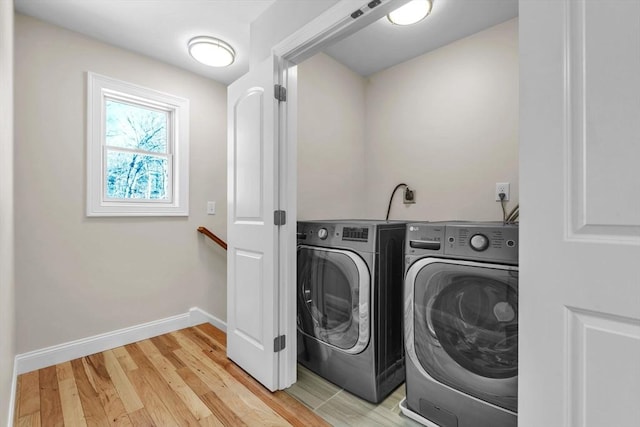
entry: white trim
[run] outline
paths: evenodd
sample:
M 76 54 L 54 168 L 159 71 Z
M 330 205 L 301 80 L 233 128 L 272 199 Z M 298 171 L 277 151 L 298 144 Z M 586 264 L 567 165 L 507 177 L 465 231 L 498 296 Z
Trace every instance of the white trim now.
M 152 89 L 93 73 L 87 71 L 87 114 L 86 118 L 87 178 L 86 215 L 90 217 L 119 216 L 188 216 L 189 212 L 189 100 Z M 104 120 L 104 101 L 107 97 L 167 112 L 170 123 L 168 127 L 168 138 L 170 142 L 167 153 L 158 153 L 169 158 L 170 201 L 125 201 L 105 199 L 104 182 L 105 178 L 103 153 L 105 149 L 104 138 L 105 127 Z
M 359 3 L 349 0 L 341 0 L 333 6 L 294 33 L 277 44 L 273 50 L 275 55 L 293 63 L 298 64 L 324 48 L 356 32 L 383 17 L 388 13 L 408 2 L 410 0 L 382 0 L 381 4 L 372 9 L 368 7 L 369 0 L 363 0 Z M 359 8 L 364 14 L 356 19 L 352 18 L 351 14 Z
M 11 427 L 14 425 L 15 409 L 16 402 L 17 382 L 17 375 L 18 377 L 17 369 L 17 365 L 14 360 L 11 388 L 9 403 L 7 425 L 7 427 Z
M 226 326 L 225 322 L 194 306 L 186 313 L 109 332 L 17 355 L 15 359 L 15 371 L 17 375 L 61 363 L 135 342 L 189 327 L 202 323 L 210 323 L 226 332 Z
M 198 325 L 204 323 L 208 323 L 212 325 L 226 333 L 227 331 L 227 326 L 226 322 L 197 307 L 192 307 L 189 311 L 190 318 L 190 322 L 191 326 Z
M 287 102 L 280 103 L 279 126 L 280 139 L 279 144 L 279 206 L 286 211 L 289 221 L 284 225 L 280 227 L 279 242 L 280 253 L 279 258 L 279 327 L 280 333 L 286 337 L 286 347 L 279 353 L 278 382 L 280 389 L 286 389 L 297 381 L 297 336 L 296 332 L 297 324 L 297 297 L 296 286 L 297 280 L 296 257 L 296 227 L 297 209 L 295 199 L 297 192 L 297 167 L 289 167 L 297 163 L 296 143 L 297 133 L 297 67 L 288 61 L 280 60 L 279 64 L 281 81 L 287 89 Z M 294 198 L 293 204 L 290 197 Z

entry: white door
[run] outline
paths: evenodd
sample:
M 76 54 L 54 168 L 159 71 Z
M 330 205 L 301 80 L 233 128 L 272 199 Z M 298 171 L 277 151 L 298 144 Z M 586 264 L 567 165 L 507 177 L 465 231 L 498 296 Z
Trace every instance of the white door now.
M 521 132 L 521 199 L 519 420 L 519 427 L 550 426 L 627 427 L 640 425 L 640 4 L 637 0 L 572 0 L 538 1 L 520 0 Z
M 278 389 L 278 353 L 274 351 L 274 339 L 279 336 L 278 249 L 278 228 L 274 223 L 274 211 L 278 209 L 277 184 L 277 121 L 278 102 L 274 96 L 274 83 L 276 75 L 273 57 L 264 62 L 228 87 L 228 219 L 227 356 L 272 391 Z

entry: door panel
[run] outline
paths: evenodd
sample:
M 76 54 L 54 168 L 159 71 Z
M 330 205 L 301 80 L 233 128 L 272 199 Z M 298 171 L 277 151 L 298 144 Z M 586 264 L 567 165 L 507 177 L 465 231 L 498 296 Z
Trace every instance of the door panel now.
M 236 270 L 235 271 L 236 284 L 234 301 L 243 301 L 236 304 L 237 313 L 235 313 L 236 325 L 236 333 L 243 336 L 246 340 L 250 340 L 261 352 L 265 346 L 262 326 L 263 308 L 261 303 L 263 299 L 264 275 L 263 254 L 255 252 L 240 250 L 236 249 L 234 253 Z
M 234 157 L 235 161 L 234 168 L 235 177 L 234 196 L 235 207 L 234 211 L 236 221 L 243 220 L 253 220 L 263 221 L 263 187 L 262 183 L 264 158 L 263 119 L 264 115 L 263 106 L 265 93 L 263 88 L 252 88 L 236 102 L 233 110 L 235 126 Z
M 571 109 L 569 119 L 569 158 L 571 206 L 573 211 L 571 233 L 579 237 L 591 235 L 592 238 L 609 240 L 616 243 L 622 240 L 640 243 L 640 197 L 629 197 L 640 194 L 640 169 L 636 166 L 640 155 L 640 145 L 637 141 L 640 130 L 640 39 L 640 1 L 568 1 L 569 26 L 567 30 L 569 37 L 569 71 Z
M 520 1 L 521 136 L 520 315 L 520 341 L 519 426 L 561 425 L 568 426 L 637 426 L 640 413 L 640 340 L 640 171 L 638 167 L 640 122 L 640 4 L 636 1 L 618 1 L 563 0 L 555 2 Z
M 270 58 L 228 87 L 228 222 L 227 345 L 227 356 L 272 391 L 279 388 L 278 373 L 278 353 L 274 352 L 273 339 L 279 335 L 278 315 L 279 311 L 278 274 L 278 230 L 273 221 L 273 211 L 278 209 L 276 169 L 277 161 L 277 102 L 272 94 L 275 76 L 274 58 Z
M 595 426 L 611 425 L 608 412 L 628 413 L 631 419 L 638 420 L 640 416 L 638 401 L 640 394 L 640 362 L 638 358 L 640 354 L 640 321 L 588 311 L 573 309 L 569 311 L 568 326 L 570 333 L 569 351 L 568 355 L 572 362 L 569 374 L 571 390 L 570 425 Z M 612 365 L 611 350 L 616 351 L 614 365 Z M 601 409 L 602 404 L 609 408 L 605 413 Z

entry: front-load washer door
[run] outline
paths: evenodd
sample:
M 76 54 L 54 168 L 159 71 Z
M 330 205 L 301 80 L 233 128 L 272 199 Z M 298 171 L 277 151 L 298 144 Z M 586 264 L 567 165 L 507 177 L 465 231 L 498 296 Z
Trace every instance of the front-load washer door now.
M 359 255 L 351 251 L 301 245 L 297 251 L 297 319 L 298 329 L 303 333 L 347 353 L 353 354 L 358 353 L 365 349 L 369 341 L 370 333 L 370 274 L 367 265 Z
M 408 355 L 424 374 L 447 386 L 488 403 L 515 413 L 517 409 L 518 340 L 518 278 L 517 267 L 473 262 L 425 258 L 414 263 L 407 272 L 405 287 L 406 306 L 405 333 Z

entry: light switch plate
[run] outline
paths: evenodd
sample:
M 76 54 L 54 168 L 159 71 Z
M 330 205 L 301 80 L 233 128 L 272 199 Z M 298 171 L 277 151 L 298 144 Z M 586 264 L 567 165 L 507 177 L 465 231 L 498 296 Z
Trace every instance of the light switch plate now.
M 208 201 L 207 204 L 207 214 L 210 215 L 215 215 L 215 201 Z

